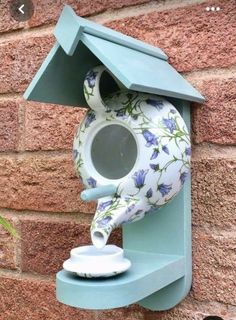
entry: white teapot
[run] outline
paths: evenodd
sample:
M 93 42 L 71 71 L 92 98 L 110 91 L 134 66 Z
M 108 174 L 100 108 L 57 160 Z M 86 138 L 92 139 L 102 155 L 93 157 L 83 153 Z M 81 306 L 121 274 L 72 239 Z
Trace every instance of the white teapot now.
M 84 185 L 89 189 L 83 192 L 85 198 L 94 198 L 87 196 L 90 192 L 97 195 L 93 197 L 98 199 L 97 209 L 91 227 L 91 238 L 94 245 L 98 248 L 104 247 L 112 230 L 125 223 L 133 222 L 142 218 L 147 214 L 153 212 L 170 201 L 181 189 L 188 175 L 190 164 L 191 147 L 189 134 L 185 123 L 181 116 L 174 106 L 164 98 L 156 95 L 137 92 L 124 89 L 118 80 L 114 78 L 104 66 L 98 66 L 88 72 L 84 82 L 84 93 L 86 101 L 90 107 L 75 136 L 73 149 L 76 169 Z M 116 87 L 117 91 L 109 94 L 109 90 Z

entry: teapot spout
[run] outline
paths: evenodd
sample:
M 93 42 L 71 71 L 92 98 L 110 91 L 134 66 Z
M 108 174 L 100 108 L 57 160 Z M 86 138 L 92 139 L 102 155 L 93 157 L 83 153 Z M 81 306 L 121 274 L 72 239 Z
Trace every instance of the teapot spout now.
M 133 222 L 133 221 L 141 219 L 144 215 L 144 212 L 141 201 L 139 199 L 131 197 L 117 198 L 119 197 L 107 197 L 99 200 L 94 218 L 92 222 L 91 229 L 91 239 L 94 246 L 99 249 L 103 248 L 106 244 L 111 233 L 113 229 L 125 223 Z

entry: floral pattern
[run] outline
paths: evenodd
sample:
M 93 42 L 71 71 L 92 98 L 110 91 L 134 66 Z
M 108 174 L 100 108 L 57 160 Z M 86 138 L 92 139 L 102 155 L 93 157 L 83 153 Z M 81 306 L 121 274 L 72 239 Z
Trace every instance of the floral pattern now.
M 100 211 L 100 212 L 105 210 L 106 208 L 107 207 L 111 205 L 113 203 L 112 200 L 109 200 L 105 202 L 101 202 L 98 207 L 97 210 Z
M 164 106 L 163 101 L 159 100 L 153 99 L 148 98 L 146 101 L 147 104 L 152 106 L 156 108 L 157 110 L 161 110 Z
M 84 94 L 86 99 L 88 100 L 90 96 L 93 96 L 94 89 L 96 82 L 96 78 L 98 74 L 98 72 L 93 71 L 95 70 L 90 70 L 86 75 L 84 85 Z
M 162 145 L 162 150 L 167 154 L 169 155 L 170 154 L 169 151 L 168 147 L 165 145 L 163 147 Z
M 96 120 L 96 117 L 94 112 L 92 111 L 90 112 L 88 112 L 88 113 L 85 120 L 84 124 L 85 128 L 88 128 L 92 122 Z
M 188 173 L 186 172 L 182 172 L 180 175 L 180 179 L 182 186 L 186 180 L 188 176 Z
M 187 156 L 191 156 L 191 147 L 186 147 L 185 152 L 185 153 Z
M 85 78 L 85 81 L 89 82 L 88 83 L 89 88 L 93 88 L 95 85 L 95 81 L 97 74 L 97 72 L 95 72 L 92 70 L 90 70 L 87 74 Z
M 151 187 L 146 193 L 146 198 L 148 198 L 148 199 L 152 197 L 153 196 L 153 192 Z
M 152 133 L 148 130 L 144 130 L 143 133 L 143 135 L 147 143 L 146 144 L 147 147 L 149 147 L 153 145 L 156 145 L 157 144 L 157 140 L 158 138 Z
M 158 185 L 157 189 L 159 190 L 162 196 L 163 197 L 169 193 L 171 191 L 172 187 L 173 186 L 169 185 L 163 183 L 159 185 Z
M 100 227 L 104 228 L 112 219 L 112 217 L 111 216 L 107 216 L 99 220 L 97 220 L 97 225 Z
M 134 179 L 135 187 L 139 189 L 140 189 L 144 186 L 145 178 L 148 172 L 148 170 L 142 170 L 135 172 L 133 176 L 131 177 Z
M 153 152 L 150 158 L 150 160 L 153 160 L 157 158 L 160 152 L 158 148 L 154 148 Z
M 95 188 L 97 186 L 97 182 L 93 177 L 89 177 L 87 180 L 88 185 L 92 188 Z
M 74 140 L 74 158 L 76 169 L 81 176 L 87 188 L 93 188 L 112 183 L 117 186 L 117 192 L 114 196 L 99 199 L 96 213 L 91 228 L 91 232 L 102 229 L 108 236 L 115 227 L 124 223 L 129 223 L 140 219 L 150 212 L 159 208 L 170 201 L 180 190 L 188 177 L 190 166 L 191 149 L 189 133 L 185 124 L 177 109 L 162 97 L 133 91 L 119 91 L 102 100 L 100 112 L 90 109 L 80 126 Z M 104 126 L 104 120 L 109 124 L 120 124 L 128 127 L 135 137 L 140 150 L 140 156 L 134 167 L 125 178 L 104 182 L 100 182 L 100 177 L 95 170 L 87 166 L 84 155 L 87 139 L 94 131 L 95 127 Z M 92 95 L 93 100 L 97 84 L 96 78 L 99 73 L 95 67 L 93 72 L 88 72 L 84 84 L 84 92 L 85 98 L 89 104 Z
M 163 121 L 164 125 L 168 128 L 171 133 L 173 133 L 174 130 L 176 130 L 176 123 L 173 118 L 166 118 L 168 119 L 163 118 Z

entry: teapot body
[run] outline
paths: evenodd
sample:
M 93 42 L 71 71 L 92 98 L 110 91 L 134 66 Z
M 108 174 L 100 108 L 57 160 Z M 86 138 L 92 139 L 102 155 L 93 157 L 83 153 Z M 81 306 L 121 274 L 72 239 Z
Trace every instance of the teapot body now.
M 99 234 L 104 238 L 103 246 L 112 229 L 120 225 L 141 219 L 147 214 L 161 207 L 173 199 L 181 189 L 188 175 L 190 164 L 191 147 L 188 130 L 184 121 L 174 106 L 163 97 L 131 91 L 120 90 L 102 101 L 102 107 L 94 110 L 90 109 L 81 123 L 74 140 L 74 154 L 75 168 L 86 188 L 93 188 L 105 186 L 111 184 L 116 186 L 116 191 L 114 195 L 99 199 L 95 217 L 92 223 L 91 230 L 92 239 Z M 96 240 L 92 241 L 96 244 Z

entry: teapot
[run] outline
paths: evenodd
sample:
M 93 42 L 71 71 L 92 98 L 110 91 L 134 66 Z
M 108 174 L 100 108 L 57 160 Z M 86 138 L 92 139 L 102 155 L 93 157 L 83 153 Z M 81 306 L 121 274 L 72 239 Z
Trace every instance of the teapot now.
M 84 95 L 89 108 L 85 117 L 79 127 L 74 139 L 73 149 L 75 168 L 82 182 L 87 189 L 81 195 L 82 199 L 98 199 L 95 215 L 91 225 L 91 237 L 93 245 L 98 248 L 104 248 L 113 229 L 126 223 L 131 223 L 143 218 L 146 214 L 157 213 L 160 208 L 169 202 L 178 194 L 187 178 L 190 168 L 191 149 L 190 138 L 186 124 L 177 109 L 164 97 L 157 95 L 128 90 L 110 72 L 105 66 L 101 65 L 90 70 L 87 74 L 84 81 Z

